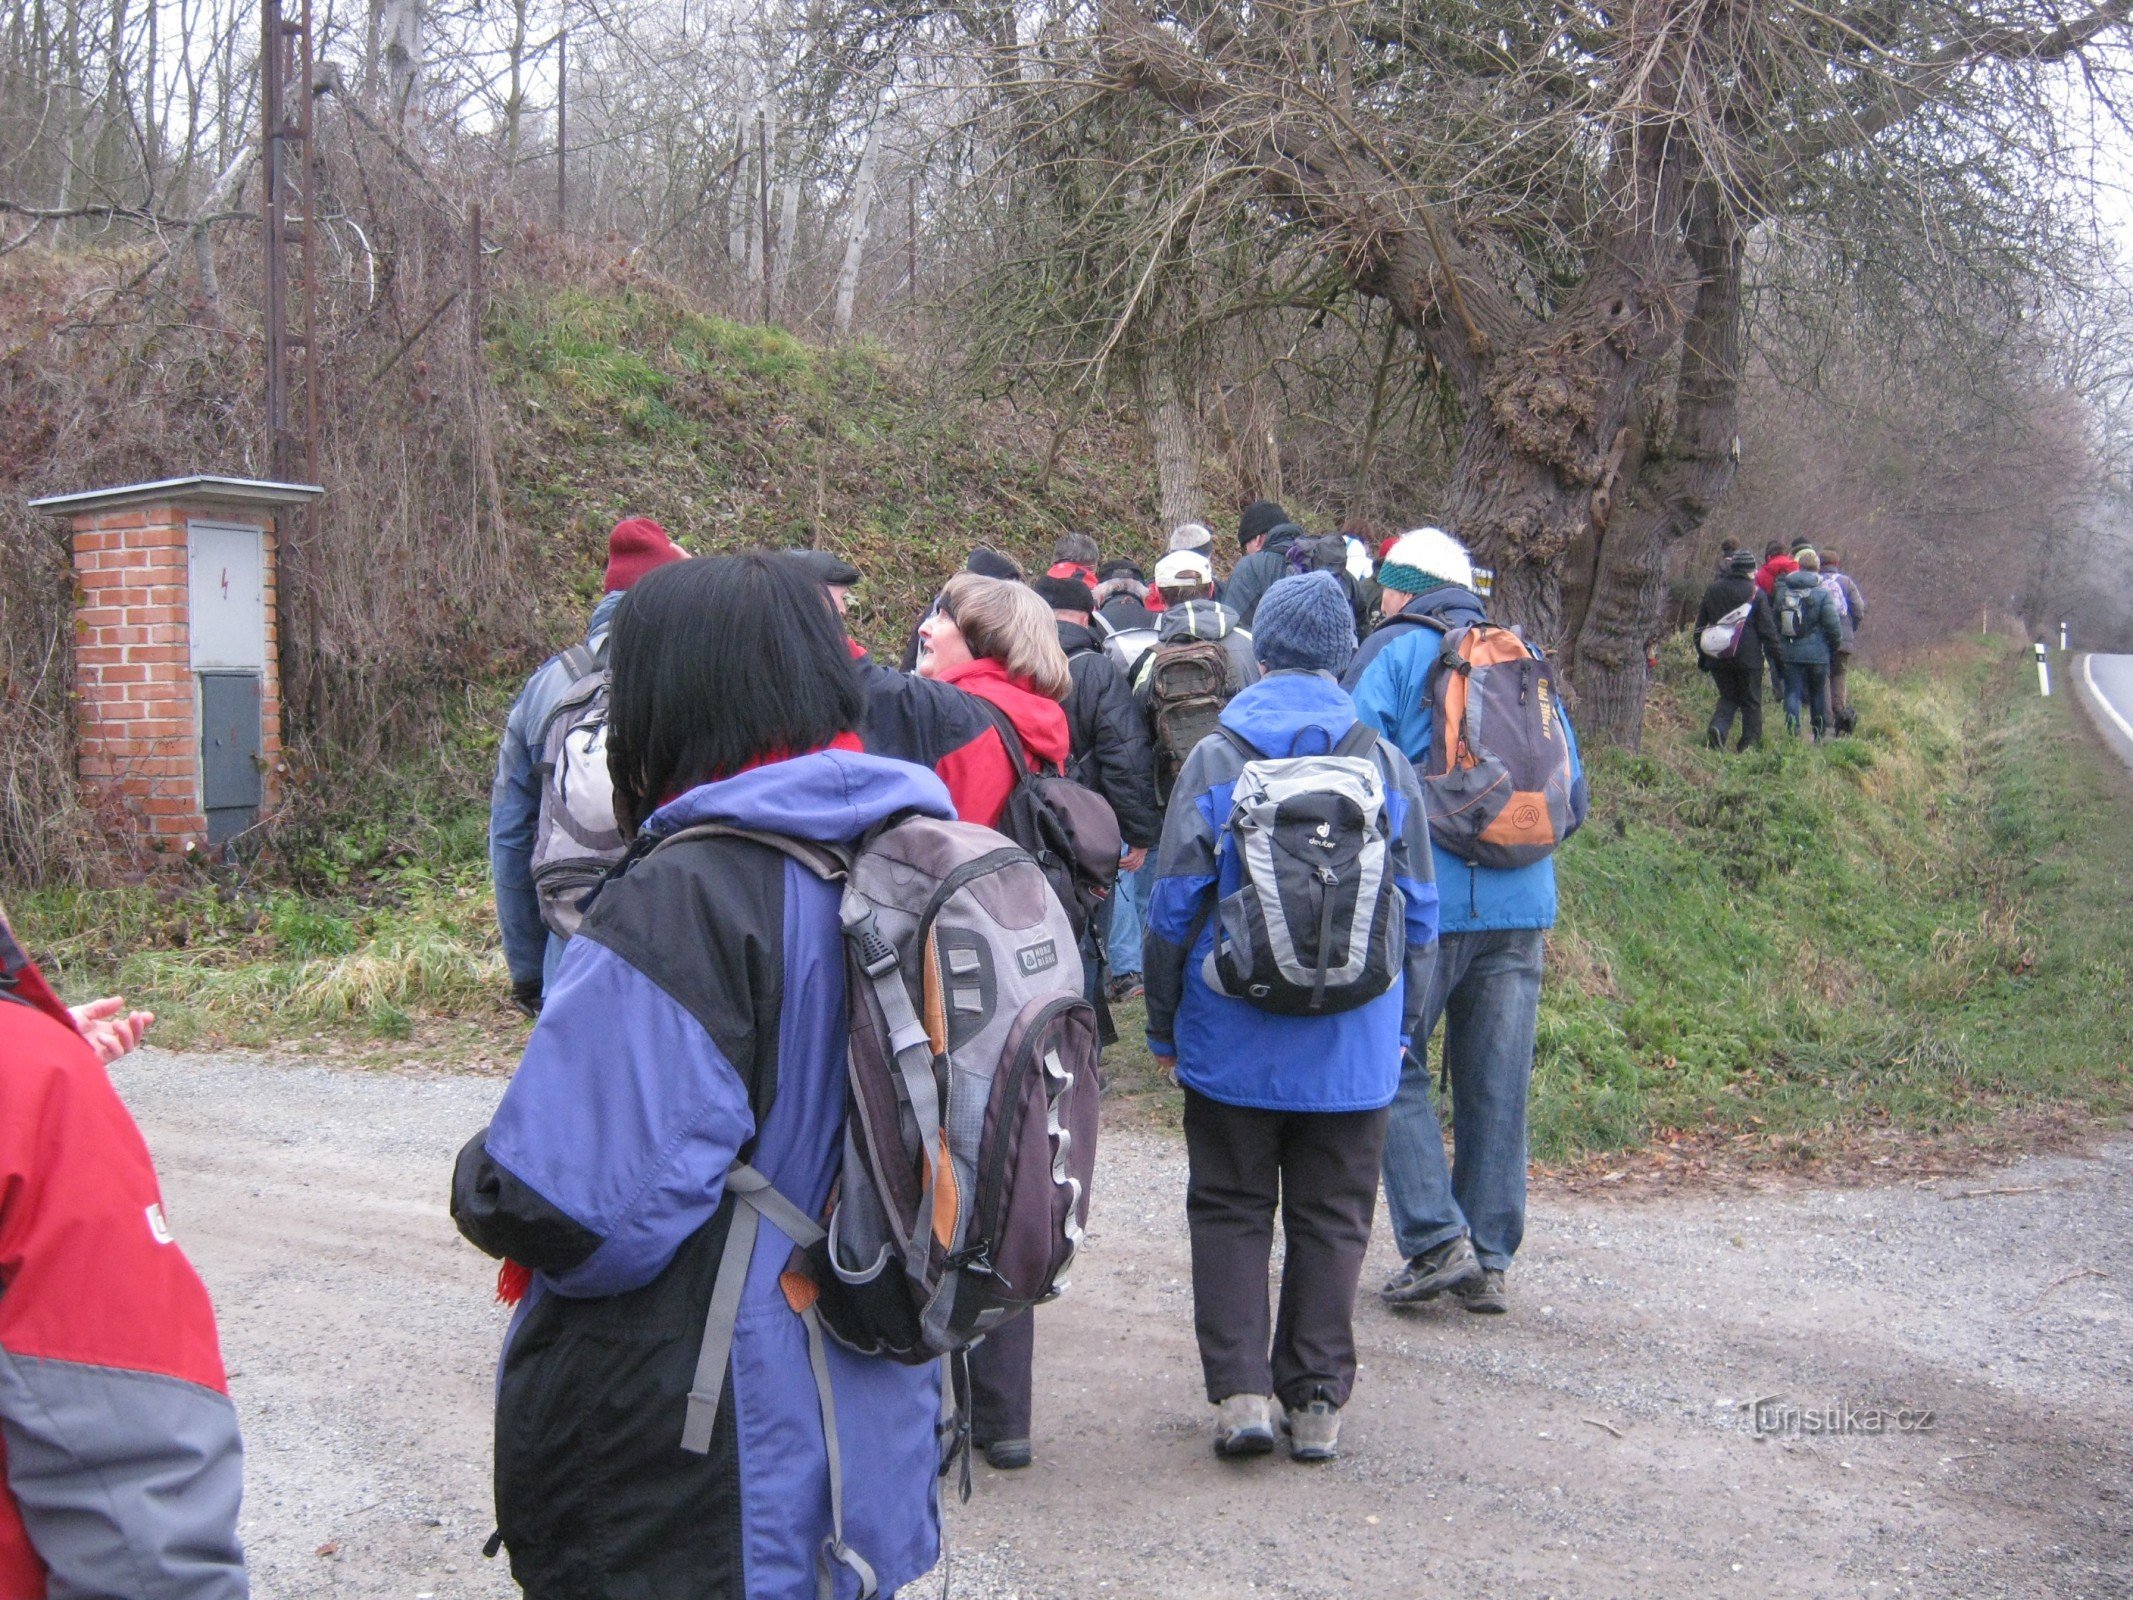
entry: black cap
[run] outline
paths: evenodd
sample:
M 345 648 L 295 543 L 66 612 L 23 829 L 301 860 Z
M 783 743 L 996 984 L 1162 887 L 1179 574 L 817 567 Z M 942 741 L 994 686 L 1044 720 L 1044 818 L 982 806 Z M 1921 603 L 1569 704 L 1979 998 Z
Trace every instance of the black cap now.
M 1078 580 L 1045 576 L 1034 580 L 1031 587 L 1047 606 L 1056 611 L 1092 612 L 1095 608 L 1093 593 L 1087 585 Z
M 1290 524 L 1290 517 L 1278 503 L 1260 499 L 1245 507 L 1240 517 L 1238 539 L 1240 546 L 1281 526 Z
M 803 566 L 815 580 L 825 586 L 840 587 L 851 587 L 861 582 L 863 576 L 860 570 L 844 559 L 827 550 L 808 548 L 796 548 L 782 553 Z
M 966 570 L 979 575 L 1009 581 L 1019 581 L 1022 577 L 1022 571 L 1013 560 L 988 547 L 980 546 L 971 551 L 966 562 Z

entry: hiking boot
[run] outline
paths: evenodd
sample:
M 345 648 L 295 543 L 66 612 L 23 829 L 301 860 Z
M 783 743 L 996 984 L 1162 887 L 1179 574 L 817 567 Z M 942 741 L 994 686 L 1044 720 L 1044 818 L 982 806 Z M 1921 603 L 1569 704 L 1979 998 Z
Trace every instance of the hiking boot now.
M 1414 1257 L 1381 1288 L 1381 1296 L 1387 1303 L 1397 1305 L 1421 1303 L 1481 1275 L 1482 1269 L 1469 1239 L 1460 1235 Z
M 1307 1463 L 1329 1461 L 1337 1458 L 1340 1427 L 1340 1412 L 1338 1407 L 1323 1399 L 1314 1399 L 1302 1407 L 1285 1409 L 1281 1430 L 1290 1438 L 1290 1453 L 1293 1460 Z
M 1140 997 L 1146 992 L 1142 975 L 1139 971 L 1116 974 L 1109 981 L 1106 988 L 1107 997 L 1110 1001 L 1120 1002 Z
M 1030 1439 L 1022 1438 L 995 1441 L 982 1447 L 988 1465 L 996 1470 L 1005 1471 L 1024 1469 L 1032 1464 L 1032 1451 Z
M 1451 1293 L 1460 1300 L 1467 1311 L 1479 1314 L 1503 1314 L 1509 1310 L 1504 1270 L 1495 1268 L 1482 1268 L 1478 1276 L 1452 1288 Z
M 1226 1458 L 1252 1457 L 1271 1453 L 1275 1442 L 1269 1397 L 1262 1395 L 1232 1395 L 1219 1402 L 1214 1450 L 1217 1455 Z

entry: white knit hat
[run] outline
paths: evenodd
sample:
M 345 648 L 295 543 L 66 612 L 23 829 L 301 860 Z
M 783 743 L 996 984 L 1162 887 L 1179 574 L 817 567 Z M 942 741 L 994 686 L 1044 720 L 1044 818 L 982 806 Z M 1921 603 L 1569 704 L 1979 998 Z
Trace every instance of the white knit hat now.
M 1474 581 L 1472 560 L 1466 548 L 1439 528 L 1425 526 L 1402 535 L 1391 547 L 1380 566 L 1379 579 L 1386 588 L 1401 589 L 1402 568 L 1439 581 L 1471 589 Z

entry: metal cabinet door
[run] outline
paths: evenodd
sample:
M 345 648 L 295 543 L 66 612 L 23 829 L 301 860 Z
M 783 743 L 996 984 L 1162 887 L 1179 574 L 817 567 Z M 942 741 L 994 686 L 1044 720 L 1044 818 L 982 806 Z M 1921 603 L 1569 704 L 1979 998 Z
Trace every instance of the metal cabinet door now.
M 221 844 L 256 824 L 263 798 L 262 753 L 262 690 L 260 673 L 245 671 L 217 671 L 199 673 L 202 739 L 201 766 L 203 804 L 210 846 Z

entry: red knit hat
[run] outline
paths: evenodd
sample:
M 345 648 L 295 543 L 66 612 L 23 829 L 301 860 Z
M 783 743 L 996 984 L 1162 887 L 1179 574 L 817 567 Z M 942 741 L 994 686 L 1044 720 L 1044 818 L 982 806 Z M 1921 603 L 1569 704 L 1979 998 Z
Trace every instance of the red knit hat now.
M 611 531 L 603 588 L 609 592 L 628 589 L 649 572 L 661 566 L 687 558 L 687 552 L 673 542 L 659 523 L 648 518 L 630 517 L 619 521 Z

